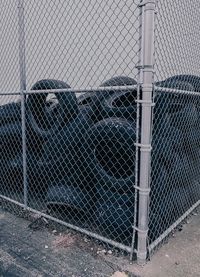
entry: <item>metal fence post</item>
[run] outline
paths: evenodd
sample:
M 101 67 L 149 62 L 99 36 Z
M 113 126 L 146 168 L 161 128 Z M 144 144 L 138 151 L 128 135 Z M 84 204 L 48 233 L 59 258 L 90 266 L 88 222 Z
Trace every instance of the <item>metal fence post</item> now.
M 19 35 L 19 60 L 20 80 L 21 101 L 21 107 L 22 127 L 22 144 L 23 150 L 22 148 L 23 158 L 23 177 L 24 197 L 24 205 L 26 209 L 27 207 L 27 173 L 26 152 L 26 126 L 25 105 L 25 100 L 26 94 L 25 96 L 26 86 L 26 72 L 25 51 L 25 39 L 24 18 L 24 1 L 22 0 L 18 0 L 18 15 Z
M 139 264 L 143 264 L 146 262 L 147 254 L 147 245 L 148 225 L 149 203 L 150 184 L 151 154 L 151 140 L 152 118 L 153 94 L 153 87 L 154 65 L 154 21 L 156 4 L 156 0 L 145 0 L 139 5 L 143 7 L 142 11 L 142 39 L 141 37 L 142 45 L 142 54 L 141 65 L 143 74 L 142 87 L 142 98 L 138 101 L 141 105 L 141 141 L 137 145 L 140 149 L 139 181 L 139 185 L 137 188 L 139 192 L 138 220 L 138 225 L 136 229 L 138 233 L 137 257 L 137 261 Z
M 138 85 L 137 86 L 137 99 L 139 99 L 142 81 L 142 69 L 141 65 L 142 61 L 142 26 L 143 28 L 142 21 L 143 13 L 142 6 L 138 5 L 139 11 L 139 30 L 138 47 L 139 45 L 138 54 L 138 63 L 136 66 L 137 70 L 138 68 L 137 81 Z M 136 128 L 136 132 L 135 157 L 135 184 L 137 184 L 138 184 L 139 168 L 139 149 L 138 145 L 139 139 L 140 117 L 140 106 L 138 101 L 137 104 L 137 111 Z M 132 261 L 135 248 L 136 228 L 135 229 L 137 222 L 138 200 L 138 194 L 137 185 L 136 185 L 134 193 L 135 193 L 134 198 L 134 214 L 133 231 L 131 249 L 130 257 L 130 261 Z

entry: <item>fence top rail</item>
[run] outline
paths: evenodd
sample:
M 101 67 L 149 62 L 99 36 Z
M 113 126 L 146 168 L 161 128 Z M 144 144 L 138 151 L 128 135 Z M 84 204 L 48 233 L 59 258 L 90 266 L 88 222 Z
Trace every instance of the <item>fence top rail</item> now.
M 177 94 L 186 95 L 190 95 L 195 96 L 193 95 L 200 96 L 200 90 L 199 92 L 195 91 L 190 91 L 182 90 L 171 88 L 164 87 L 154 86 L 155 93 L 156 92 L 164 92 Z
M 113 91 L 113 90 L 118 91 L 132 90 L 137 89 L 137 85 L 130 85 L 128 86 L 115 86 L 103 87 L 99 87 L 83 88 L 73 88 L 59 89 L 55 89 L 37 90 L 28 90 L 24 91 L 25 94 L 50 93 L 57 93 L 70 92 L 81 93 L 92 92 L 90 93 L 96 92 Z
M 65 88 L 59 89 L 54 89 L 36 90 L 28 90 L 12 92 L 0 92 L 0 95 L 14 95 L 27 94 L 31 94 L 50 93 L 60 93 L 67 92 L 84 93 L 89 92 L 93 93 L 94 92 L 113 91 L 113 90 L 118 91 L 135 90 L 139 86 L 135 85 L 129 85 L 127 86 L 118 86 L 100 87 L 82 88 L 69 88 L 63 89 Z
M 112 90 L 119 91 L 134 90 L 138 88 L 138 85 L 130 85 L 126 86 L 117 86 L 101 87 L 81 88 L 76 88 L 56 89 L 36 90 L 26 90 L 22 91 L 6 92 L 1 92 L 0 90 L 0 96 L 11 95 L 31 94 L 50 93 L 60 93 L 67 92 L 84 93 L 89 92 L 87 93 L 110 91 L 114 91 Z M 192 91 L 181 90 L 172 88 L 162 87 L 155 85 L 154 87 L 154 91 L 157 92 L 165 92 L 177 94 L 194 95 L 200 96 L 200 92 Z

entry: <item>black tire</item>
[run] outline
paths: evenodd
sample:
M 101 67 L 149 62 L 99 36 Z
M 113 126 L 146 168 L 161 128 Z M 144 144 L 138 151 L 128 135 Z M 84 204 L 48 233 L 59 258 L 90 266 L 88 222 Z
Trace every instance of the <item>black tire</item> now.
M 20 154 L 21 156 L 22 154 L 22 126 L 21 122 L 17 122 L 19 123 L 14 123 L 5 125 L 0 127 L 0 138 L 1 142 L 0 153 L 0 159 L 8 160 L 12 160 L 13 159 Z M 32 133 L 27 132 L 26 135 L 26 146 L 27 154 L 37 154 L 39 151 L 38 147 L 42 145 L 39 145 L 35 144 L 36 140 L 36 138 L 34 138 Z M 38 142 L 39 144 L 39 139 Z
M 133 90 L 135 91 L 117 92 L 111 96 L 106 99 L 105 100 L 103 104 L 102 112 L 101 112 L 104 118 L 109 117 L 114 117 L 130 119 L 136 119 L 137 108 L 136 104 L 137 94 L 137 90 Z
M 186 153 L 193 155 L 193 158 L 198 157 L 198 156 L 200 149 L 200 128 L 198 127 L 196 128 L 191 128 L 188 132 L 184 134 L 185 141 L 184 145 L 184 149 L 188 152 Z
M 23 170 L 22 135 L 22 127 L 21 122 L 17 122 L 19 123 L 14 123 L 5 125 L 0 127 L 0 138 L 1 142 L 0 155 L 0 178 L 2 183 L 14 188 L 19 189 L 23 187 Z M 27 175 L 30 167 L 32 169 L 32 165 L 36 163 L 37 159 L 38 150 L 38 146 L 32 143 L 32 136 L 28 133 L 26 136 L 26 147 Z
M 94 121 L 98 121 L 104 118 L 114 117 L 118 117 L 127 118 L 127 119 L 136 117 L 136 105 L 135 100 L 137 96 L 137 90 L 118 91 L 114 90 L 108 91 L 102 91 L 96 92 L 96 94 L 93 98 L 93 103 Z M 126 76 L 118 76 L 113 78 L 112 78 L 102 84 L 100 87 L 120 86 L 135 85 L 138 83 L 133 79 Z
M 5 125 L 0 127 L 0 142 L 1 140 L 0 147 L 0 155 L 1 159 L 8 160 L 16 159 L 14 158 L 17 156 L 22 155 L 22 126 L 21 122 L 17 122 L 19 123 L 14 123 Z M 33 146 L 30 142 L 30 138 L 28 135 L 26 138 L 26 145 L 27 155 L 29 155 L 29 153 L 34 154 L 36 155 L 38 152 L 37 145 Z
M 56 96 L 58 103 L 52 110 L 47 107 L 46 100 L 48 93 L 36 94 L 29 95 L 27 100 L 28 116 L 29 121 L 33 130 L 39 135 L 43 137 L 47 137 L 51 135 L 76 117 L 78 113 L 78 105 L 75 93 L 71 92 L 65 92 L 63 93 L 57 93 Z M 33 85 L 32 90 L 63 89 L 71 87 L 67 84 L 62 81 L 50 79 L 45 79 L 39 81 Z
M 88 113 L 93 121 L 94 123 L 96 118 L 96 117 L 93 111 L 94 109 L 94 105 L 95 101 L 94 101 L 96 92 L 87 92 L 83 94 L 78 97 L 77 100 L 78 104 L 80 109 L 87 109 Z
M 184 108 L 185 104 L 191 103 L 192 98 L 188 95 L 184 95 L 180 96 L 179 94 L 165 92 L 167 93 L 162 92 L 158 90 L 154 93 L 156 93 L 155 101 L 156 105 L 155 107 L 156 111 L 158 110 L 163 113 L 164 112 L 175 112 L 180 110 Z M 174 89 L 190 91 L 194 90 L 193 86 L 189 83 L 188 82 L 173 80 L 175 81 L 170 82 L 164 81 L 160 82 L 160 87 L 166 87 Z
M 85 170 L 84 174 L 86 177 L 87 182 L 91 187 L 96 186 L 101 186 L 109 189 L 118 190 L 129 191 L 133 189 L 135 179 L 134 175 L 135 161 L 135 145 L 134 147 L 136 127 L 134 122 L 130 122 L 126 120 L 115 118 L 109 118 L 98 122 L 88 130 L 86 137 L 86 142 L 82 145 L 80 153 L 82 156 L 83 167 Z
M 18 162 L 20 161 L 18 160 L 22 159 L 22 136 L 21 123 L 15 123 L 11 124 L 8 124 L 0 127 L 1 152 L 0 155 L 0 177 L 1 187 L 2 189 L 7 188 L 18 188 L 22 182 L 22 164 Z
M 160 93 L 158 89 L 156 99 L 155 114 L 162 113 L 162 117 L 164 113 L 169 113 L 173 125 L 180 129 L 188 130 L 194 125 L 198 124 L 199 116 L 199 106 L 195 97 L 195 100 L 193 95 L 182 95 L 174 93 Z M 158 86 L 162 87 L 166 87 L 180 90 L 189 91 L 193 91 L 200 92 L 200 77 L 191 75 L 176 75 L 165 80 L 157 83 Z
M 187 90 L 192 91 L 200 92 L 200 77 L 198 76 L 192 75 L 188 75 L 185 74 L 181 75 L 176 75 L 168 78 L 163 81 L 155 83 L 157 84 L 157 85 L 162 87 L 177 88 L 177 84 L 180 83 L 182 84 L 179 89 Z
M 152 160 L 152 170 L 153 174 L 157 174 L 158 173 L 160 168 L 165 168 L 166 171 L 168 176 L 168 180 L 166 185 L 168 186 L 169 190 L 173 187 L 187 187 L 194 178 L 192 170 L 192 161 L 190 161 L 189 157 L 186 156 L 184 152 L 182 154 L 181 152 L 177 153 L 172 148 L 171 151 L 168 155 L 155 155 L 154 153 Z
M 96 219 L 97 224 L 103 233 L 105 235 L 113 239 L 115 238 L 125 240 L 123 239 L 129 240 L 131 239 L 132 227 L 134 219 L 134 194 L 122 194 L 101 188 L 97 192 L 97 198 L 96 207 L 93 218 Z
M 137 85 L 137 83 L 133 78 L 126 76 L 116 76 L 106 81 L 99 86 L 101 87 L 105 87 L 126 86 Z M 114 94 L 115 94 L 116 90 L 111 90 L 113 91 L 104 91 L 103 93 L 101 92 L 97 92 L 97 94 L 100 99 L 100 100 L 104 100 L 105 98 L 109 97 Z
M 50 185 L 47 191 L 46 202 L 48 206 L 48 207 L 56 205 L 57 206 L 65 206 L 69 208 L 72 215 L 73 216 L 80 212 L 86 213 L 90 213 L 91 211 L 91 204 L 92 202 L 90 198 L 91 197 L 85 189 L 78 187 L 73 186 L 73 185 L 70 180 L 65 178 L 61 181 L 55 185 L 55 184 Z
M 23 190 L 23 162 L 22 149 L 15 157 L 5 160 L 0 159 L 0 176 L 1 184 L 3 184 L 2 188 L 4 187 L 10 189 L 8 190 L 12 190 L 17 193 Z M 26 161 L 27 175 L 27 184 L 28 192 L 31 192 L 38 193 L 38 192 L 42 193 L 41 197 L 45 192 L 44 187 L 45 189 L 45 184 L 43 184 L 43 179 L 42 182 L 40 176 L 37 176 L 38 180 L 33 179 L 32 170 L 35 166 L 35 165 L 38 161 L 37 156 L 27 151 Z M 36 174 L 34 174 L 34 177 L 36 177 Z M 37 195 L 39 198 L 38 194 Z
M 159 126 L 155 124 L 153 129 L 152 150 L 152 174 L 156 174 L 160 172 L 160 168 L 165 168 L 168 173 L 169 178 L 168 185 L 181 186 L 187 186 L 192 178 L 192 174 L 191 165 L 192 160 L 189 155 L 188 146 L 187 136 L 189 131 L 185 132 L 181 129 L 172 126 L 169 120 L 164 122 Z
M 165 121 L 169 121 L 171 125 L 172 126 L 177 128 L 181 130 L 188 131 L 193 127 L 197 125 L 198 121 L 198 109 L 193 97 L 189 95 L 183 95 L 181 96 L 177 94 L 157 92 L 157 94 L 155 98 L 155 102 L 156 104 L 154 108 L 154 123 L 155 125 L 164 124 L 165 126 Z M 159 127 L 163 129 L 163 126 L 159 125 L 161 126 Z
M 198 184 L 194 185 L 190 179 L 190 185 L 182 187 L 175 186 L 174 187 L 172 183 L 169 190 L 169 185 L 167 188 L 163 187 L 156 191 L 156 187 L 151 191 L 150 214 L 149 228 L 150 232 L 149 231 L 150 243 L 157 238 L 168 228 L 194 204 L 199 200 L 200 193 L 199 192 L 199 188 Z M 163 170 L 163 174 L 161 174 L 158 181 L 165 180 L 165 173 Z M 159 221 L 159 226 L 158 224 Z
M 93 123 L 91 119 L 87 109 L 81 109 L 79 114 L 74 120 L 69 122 L 69 123 L 46 141 L 41 150 L 38 160 L 34 166 L 29 170 L 29 174 L 34 183 L 37 179 L 43 183 L 48 186 L 51 182 L 58 182 L 65 177 L 74 179 L 74 184 L 79 183 L 80 187 L 83 182 L 80 159 L 78 153 L 78 151 L 84 141 L 85 134 L 92 124 Z
M 79 186 L 83 186 L 83 180 L 80 168 L 80 162 L 77 156 L 77 151 L 83 141 L 83 137 L 88 128 L 91 126 L 92 122 L 87 109 L 82 109 L 74 121 L 70 121 L 66 126 L 46 141 L 42 149 L 39 150 L 30 143 L 31 137 L 28 133 L 27 142 L 27 172 L 29 189 L 36 192 L 48 186 L 51 181 L 57 181 L 64 176 L 73 175 L 73 184 L 79 183 Z M 5 145 L 1 147 L 3 152 L 1 156 L 2 165 L 1 175 L 3 179 L 12 176 L 15 185 L 15 177 L 14 177 L 17 171 L 17 179 L 22 180 L 23 169 L 22 148 L 21 124 L 13 124 L 0 129 L 0 136 Z M 10 172 L 10 174 L 6 173 Z
M 152 177 L 150 197 L 151 201 L 150 200 L 149 229 L 149 236 L 150 242 L 154 241 L 157 238 L 169 227 L 176 221 L 177 215 L 180 211 L 181 206 L 180 201 L 176 196 L 175 191 L 180 190 L 182 188 L 174 186 L 174 183 L 170 184 L 169 175 L 167 171 L 161 165 L 159 170 L 157 167 L 157 172 L 156 176 L 154 171 Z M 178 211 L 177 209 L 178 206 Z
M 22 157 L 20 157 L 19 155 L 14 158 L 9 160 L 0 160 L 0 189 L 1 193 L 5 195 L 7 192 L 7 196 L 10 196 L 12 192 L 17 193 L 18 193 L 22 190 L 23 186 L 23 170 L 22 163 L 19 161 L 22 161 Z
M 155 161 L 155 157 L 152 158 L 153 163 L 152 166 L 152 176 L 150 198 L 150 214 L 149 228 L 150 230 L 149 235 L 151 242 L 158 237 L 179 218 L 186 211 L 190 208 L 192 204 L 196 203 L 198 200 L 200 195 L 198 187 L 198 178 L 199 180 L 198 172 L 200 171 L 195 171 L 192 162 L 184 154 L 180 155 L 175 154 L 173 159 L 171 161 L 171 167 L 163 167 L 162 163 L 158 162 L 157 164 Z
M 18 103 L 11 103 L 1 106 L 0 107 L 0 126 L 2 126 L 8 124 L 19 122 L 21 121 L 21 103 L 17 102 Z
M 95 95 L 95 93 L 93 92 L 88 92 L 84 93 L 82 95 L 78 96 L 77 101 L 79 106 L 90 107 L 93 103 L 93 99 Z
M 16 155 L 18 155 L 22 149 L 22 134 L 21 123 L 11 123 L 13 124 L 8 124 L 0 127 L 0 139 L 1 143 L 0 148 L 1 153 L 0 154 L 0 159 L 3 160 L 10 160 L 16 157 Z

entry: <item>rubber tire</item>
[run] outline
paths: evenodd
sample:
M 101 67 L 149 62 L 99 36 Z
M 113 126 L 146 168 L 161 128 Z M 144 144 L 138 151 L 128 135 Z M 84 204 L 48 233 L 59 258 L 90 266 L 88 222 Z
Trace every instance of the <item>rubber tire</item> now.
M 19 122 L 21 122 L 21 103 L 17 102 L 18 103 L 12 103 L 6 104 L 2 106 L 0 106 L 0 126 L 2 126 L 8 124 Z
M 75 213 L 81 211 L 85 213 L 90 213 L 91 211 L 91 203 L 92 203 L 90 194 L 88 194 L 87 190 L 83 188 L 73 186 L 73 185 L 70 180 L 69 180 L 65 178 L 61 181 L 55 185 L 56 184 L 51 184 L 48 189 L 46 198 L 46 202 L 48 206 L 58 205 L 63 206 L 63 205 L 70 208 L 70 213 L 72 209 Z
M 21 122 L 17 122 L 19 123 L 13 123 L 4 125 L 0 127 L 0 137 L 1 145 L 0 143 L 1 149 L 1 159 L 5 159 L 9 160 L 10 159 L 15 158 L 16 155 L 21 154 L 22 156 L 22 126 Z M 26 149 L 28 153 L 34 153 L 34 154 L 38 153 L 38 147 L 37 145 L 33 145 L 29 143 L 31 138 L 28 135 L 30 134 L 26 134 Z
M 152 161 L 151 182 L 150 203 L 150 213 L 149 230 L 150 228 L 149 236 L 151 241 L 155 240 L 158 237 L 172 224 L 187 210 L 191 207 L 191 205 L 197 202 L 200 196 L 198 185 L 199 173 L 199 169 L 195 170 L 195 168 L 192 161 L 182 152 L 179 156 L 176 152 L 170 161 L 172 167 L 166 166 L 166 167 L 160 162 L 156 162 L 156 158 L 153 154 Z
M 95 95 L 92 100 L 93 102 L 92 106 L 94 114 L 93 118 L 96 123 L 104 118 L 115 117 L 129 118 L 131 114 L 132 116 L 132 108 L 129 113 L 126 108 L 114 108 L 112 104 L 113 102 L 112 100 L 114 96 L 115 95 L 120 97 L 122 92 L 122 94 L 130 92 L 128 91 L 117 91 L 114 89 L 110 91 L 97 91 Z M 137 85 L 137 82 L 132 78 L 125 76 L 118 76 L 110 79 L 101 84 L 100 87 L 121 86 L 133 85 Z M 135 108 L 134 110 L 134 116 L 135 114 Z
M 93 103 L 93 99 L 95 95 L 95 92 L 87 92 L 85 93 L 84 93 L 79 96 L 78 95 L 77 101 L 79 106 L 90 107 L 90 105 L 94 104 Z
M 156 104 L 154 108 L 154 124 L 158 125 L 162 128 L 161 124 L 165 124 L 164 121 L 170 121 L 171 126 L 175 127 L 181 130 L 188 131 L 198 125 L 198 121 L 199 115 L 198 110 L 196 104 L 194 100 L 191 96 L 187 95 L 183 95 L 181 98 L 178 94 L 164 93 L 162 93 L 158 92 L 155 98 L 155 102 Z
M 116 76 L 104 82 L 99 86 L 101 87 L 122 86 L 126 86 L 137 85 L 137 83 L 133 78 L 126 76 Z M 104 100 L 105 98 L 109 97 L 114 94 L 115 94 L 116 90 L 112 90 L 114 91 L 104 91 L 103 93 L 101 92 L 97 92 L 97 94 L 100 99 L 100 100 Z
M 22 127 L 21 122 L 17 122 L 19 123 L 14 123 L 5 125 L 0 127 L 1 152 L 0 155 L 0 177 L 2 184 L 8 184 L 8 187 L 15 187 L 21 189 L 23 185 L 23 165 L 22 142 Z M 26 134 L 26 146 L 27 176 L 31 167 L 36 163 L 38 150 L 38 146 L 33 144 L 31 134 Z
M 172 212 L 173 206 L 171 206 L 171 200 L 172 200 L 174 196 L 172 192 L 172 187 L 170 187 L 168 178 L 168 174 L 166 170 L 166 169 L 161 166 L 160 166 L 159 170 L 158 167 L 155 175 L 155 171 L 152 171 L 151 187 L 150 196 L 149 220 L 149 233 L 148 231 L 149 238 L 151 242 L 153 241 L 167 229 L 168 225 L 167 219 L 169 222 L 173 223 L 172 220 L 173 216 L 169 216 Z M 168 196 L 170 192 L 172 197 L 171 199 L 170 197 L 170 202 L 165 200 Z
M 194 204 L 198 201 L 200 196 L 198 182 L 196 185 L 192 184 L 190 179 L 190 183 L 188 186 L 180 187 L 173 187 L 172 185 L 170 191 L 168 185 L 167 190 L 163 187 L 159 190 L 152 189 L 150 197 L 151 198 L 150 205 L 150 214 L 149 227 L 150 231 L 149 234 L 150 242 L 154 241 L 157 238 L 167 229 Z M 165 175 L 163 174 L 159 176 L 159 180 L 165 180 Z
M 190 91 L 200 92 L 200 77 L 192 75 L 175 75 L 177 76 L 173 76 L 163 81 L 157 83 L 157 85 L 162 87 L 166 87 L 183 90 Z M 196 107 L 196 112 L 198 119 L 198 124 L 199 126 L 200 111 L 199 104 L 196 97 L 195 96 L 184 95 L 184 99 L 188 99 L 192 105 L 192 101 L 194 106 Z M 188 122 L 190 120 L 189 118 Z
M 155 83 L 159 86 L 164 87 L 177 88 L 177 86 L 176 84 L 180 82 L 182 83 L 189 84 L 189 87 L 187 84 L 185 88 L 186 89 L 182 88 L 182 89 L 187 90 L 198 92 L 200 92 L 200 77 L 198 76 L 192 75 L 188 75 L 185 74 L 181 75 L 176 75 L 168 78 L 163 81 Z
M 135 137 L 136 128 L 135 123 L 124 119 L 110 118 L 98 122 L 89 129 L 86 136 L 85 143 L 81 146 L 80 157 L 82 156 L 83 171 L 88 184 L 92 187 L 100 186 L 115 190 L 123 190 L 123 192 L 132 190 L 134 185 L 135 177 L 134 171 L 135 147 L 134 145 L 136 136 Z M 99 163 L 98 158 L 99 156 L 102 158 Z M 107 162 L 103 159 L 108 159 L 111 161 Z M 105 144 L 110 146 L 106 149 Z M 105 154 L 108 156 L 103 157 L 101 156 Z M 122 152 L 117 153 L 117 149 Z M 119 156 L 115 156 L 116 152 Z M 127 160 L 126 164 L 123 160 Z
M 22 153 L 17 154 L 14 159 L 6 160 L 2 160 L 0 161 L 1 165 L 0 174 L 1 183 L 10 190 L 12 189 L 13 191 L 18 192 L 23 191 L 24 187 L 23 186 L 23 158 Z M 32 153 L 28 152 L 27 153 L 26 161 L 27 175 L 28 193 L 34 192 L 35 194 L 34 198 L 35 196 L 40 197 L 45 194 L 45 183 L 41 182 L 40 183 L 41 179 L 36 180 L 34 179 L 32 174 L 32 170 L 37 162 L 37 156 Z M 34 174 L 35 178 L 36 174 Z M 40 191 L 40 195 L 38 194 Z
M 131 235 L 133 230 L 132 227 L 134 220 L 134 194 L 122 194 L 101 188 L 99 188 L 97 192 L 97 197 L 96 208 L 93 217 L 96 221 L 96 224 L 100 230 L 103 234 L 110 238 L 114 239 L 123 240 L 131 240 Z
M 65 177 L 69 178 L 73 178 L 75 184 L 79 182 L 80 187 L 83 181 L 80 161 L 79 157 L 78 152 L 81 146 L 84 141 L 85 134 L 90 127 L 94 123 L 91 119 L 87 109 L 80 109 L 78 116 L 72 121 L 70 121 L 67 125 L 57 132 L 55 136 L 50 137 L 45 143 L 41 151 L 41 156 L 37 158 L 38 160 L 36 164 L 30 170 L 30 174 L 33 181 L 37 179 L 42 182 L 47 186 L 53 182 L 58 182 Z
M 191 130 L 184 134 L 185 142 L 184 149 L 187 150 L 187 153 L 192 153 L 194 158 L 195 156 L 200 149 L 200 129 L 199 127 L 197 128 L 191 128 Z
M 8 160 L 14 158 L 19 152 L 22 148 L 22 136 L 21 123 L 11 123 L 13 124 L 8 124 L 0 127 L 0 135 L 1 147 L 0 160 Z M 14 157 L 13 155 L 14 153 Z
M 191 102 L 192 98 L 191 96 L 186 94 L 181 97 L 180 96 L 180 95 L 175 93 L 163 92 L 158 89 L 155 93 L 156 94 L 155 101 L 156 104 L 155 109 L 157 109 L 163 113 L 165 111 L 166 112 L 174 111 L 175 109 L 179 110 L 185 106 L 184 100 L 185 102 L 186 100 Z M 174 89 L 183 90 L 189 91 L 194 90 L 192 85 L 191 84 L 187 82 L 179 81 L 167 82 L 163 81 L 159 83 L 161 87 L 166 87 Z M 158 108 L 159 106 L 159 110 Z
M 22 191 L 23 185 L 23 169 L 22 164 L 19 164 L 19 157 L 15 157 L 14 159 L 10 160 L 0 160 L 0 190 L 3 195 L 6 195 L 10 197 L 11 193 L 11 192 L 18 193 L 21 191 Z M 21 159 L 22 161 L 22 156 Z
M 183 129 L 179 129 L 175 126 L 171 126 L 171 121 L 163 117 L 163 122 L 159 125 L 155 124 L 158 123 L 155 121 L 153 130 L 152 149 L 152 172 L 158 172 L 160 167 L 165 167 L 169 173 L 171 180 L 169 183 L 174 183 L 185 186 L 189 181 L 189 175 L 191 179 L 192 178 L 191 174 L 192 170 L 190 165 L 192 161 L 188 149 L 188 140 L 187 138 L 189 131 L 187 132 Z
M 39 135 L 43 137 L 47 137 L 52 135 L 65 125 L 76 117 L 78 113 L 78 105 L 75 93 L 73 92 L 65 92 L 63 93 L 57 93 L 56 96 L 59 103 L 56 108 L 56 116 L 50 115 L 52 114 L 47 113 L 46 108 L 46 98 L 49 93 L 36 94 L 32 94 L 28 96 L 27 103 L 28 115 L 29 121 L 33 130 Z M 50 79 L 45 79 L 39 81 L 33 85 L 32 90 L 63 89 L 71 87 L 62 81 Z M 48 129 L 42 127 L 42 125 L 48 126 Z
M 23 170 L 22 165 L 22 163 L 19 163 L 19 160 L 22 160 L 22 136 L 21 123 L 11 123 L 13 124 L 8 124 L 0 127 L 1 152 L 0 155 L 0 180 L 2 189 L 9 188 L 7 189 L 12 189 L 12 188 L 16 190 L 21 186 L 23 178 L 22 175 Z
M 17 122 L 19 123 L 14 123 L 5 125 L 0 127 L 1 152 L 1 156 L 0 159 L 5 159 L 9 160 L 10 159 L 15 158 L 16 155 L 21 154 L 22 156 L 22 126 L 21 122 Z M 36 139 L 33 138 L 33 134 L 27 132 L 26 135 L 26 147 L 27 153 L 34 153 L 34 154 L 38 153 L 39 149 L 39 145 L 35 144 Z M 14 155 L 14 156 L 11 155 L 15 154 Z
M 181 151 L 177 152 L 172 148 L 170 153 L 167 154 L 169 155 L 164 155 L 162 151 L 159 156 L 158 151 L 157 154 L 153 153 L 152 158 L 152 174 L 156 175 L 159 170 L 160 172 L 160 168 L 165 168 L 166 171 L 168 175 L 168 181 L 166 185 L 167 185 L 169 190 L 173 187 L 185 187 L 189 185 L 190 185 L 190 181 L 194 179 L 192 167 L 192 162 L 189 158 L 185 153 L 181 153 Z M 165 152 L 167 152 L 166 149 Z
M 131 120 L 136 119 L 137 108 L 135 100 L 137 99 L 137 90 L 133 90 L 135 91 L 117 92 L 111 96 L 105 99 L 102 104 L 102 112 L 103 118 L 109 117 L 113 117 L 124 118 Z M 119 104 L 114 104 L 117 103 Z
M 128 94 L 133 92 L 129 91 L 119 91 L 114 90 L 110 91 L 106 91 L 88 92 L 78 97 L 78 104 L 83 106 L 92 107 L 91 114 L 93 114 L 93 118 L 94 122 L 96 122 L 104 118 L 113 117 L 121 117 L 126 118 L 128 119 L 136 116 L 136 104 L 134 108 L 130 106 L 125 108 L 123 107 L 117 108 L 113 106 L 113 102 L 115 101 L 117 97 L 120 97 L 128 93 Z M 104 82 L 100 87 L 114 86 L 135 85 L 138 83 L 133 79 L 129 77 L 125 76 L 118 76 L 110 79 Z M 137 97 L 137 90 L 135 94 Z

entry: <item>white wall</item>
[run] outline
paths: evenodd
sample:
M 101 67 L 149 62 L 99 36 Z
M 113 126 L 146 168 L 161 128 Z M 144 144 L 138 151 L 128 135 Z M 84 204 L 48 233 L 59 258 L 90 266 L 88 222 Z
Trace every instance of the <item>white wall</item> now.
M 19 90 L 19 54 L 18 47 L 19 43 L 18 42 L 18 27 L 17 22 L 18 22 L 16 0 L 0 0 L 0 91 L 3 92 Z
M 135 66 L 137 62 L 138 43 L 138 10 L 137 5 L 140 0 L 83 0 L 24 0 L 25 4 L 26 59 L 28 89 L 41 78 L 54 78 L 66 81 L 73 87 L 83 88 L 100 85 L 104 81 L 115 75 L 127 75 L 134 77 L 137 72 Z M 200 58 L 199 43 L 200 25 L 199 21 L 200 5 L 200 0 L 158 0 L 158 8 L 156 38 L 156 80 L 163 79 L 172 75 L 182 73 L 199 74 L 200 70 L 199 62 Z M 18 42 L 17 0 L 0 0 L 0 91 L 9 92 L 19 90 Z
M 163 79 L 176 74 L 189 74 L 200 75 L 200 0 L 158 0 L 157 11 L 158 11 L 156 23 L 155 52 L 156 50 L 155 62 L 156 80 Z
M 102 82 L 115 75 L 129 75 L 133 77 L 137 72 L 135 66 L 137 62 L 138 40 L 138 21 L 135 19 L 138 14 L 137 3 L 132 0 L 120 1 L 122 0 L 86 0 L 82 1 L 78 0 L 25 0 L 25 6 L 26 57 L 27 81 L 28 89 L 38 80 L 44 78 L 53 78 L 65 80 L 73 87 L 83 88 L 100 85 Z M 12 7 L 16 1 L 8 0 L 4 0 L 6 3 L 6 8 L 2 1 L 0 9 L 5 11 L 4 19 L 0 20 L 8 22 L 1 27 L 4 31 L 4 36 L 10 39 L 4 39 L 3 44 L 0 49 L 1 54 L 4 60 L 4 69 L 0 71 L 0 89 L 10 91 L 19 87 L 17 68 L 18 58 L 18 53 L 16 40 L 17 32 L 17 24 L 16 7 L 14 16 L 13 14 Z M 5 74 L 5 64 L 8 69 Z M 2 82 L 2 77 L 6 79 Z M 12 80 L 9 75 L 13 76 Z

